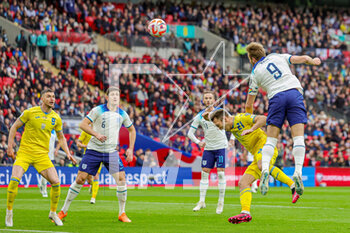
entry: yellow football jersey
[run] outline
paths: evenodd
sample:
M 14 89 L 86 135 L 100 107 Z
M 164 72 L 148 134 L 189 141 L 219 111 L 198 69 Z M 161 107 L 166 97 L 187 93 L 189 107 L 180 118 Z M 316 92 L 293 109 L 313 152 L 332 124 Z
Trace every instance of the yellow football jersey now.
M 18 153 L 21 153 L 35 156 L 36 155 L 49 154 L 49 146 L 51 135 L 51 131 L 54 130 L 57 132 L 62 131 L 62 121 L 59 115 L 53 110 L 49 113 L 45 113 L 40 106 L 36 106 L 31 108 L 24 111 L 19 118 L 25 125 L 24 133 L 23 133 Z
M 83 143 L 81 144 L 87 145 L 89 142 L 92 136 L 88 134 L 84 131 L 82 131 L 82 132 L 78 139 L 79 140 Z M 85 147 L 84 150 L 84 154 L 86 150 L 86 149 Z
M 232 127 L 231 131 L 236 138 L 248 151 L 254 155 L 256 154 L 261 147 L 261 142 L 265 143 L 267 138 L 266 133 L 260 128 L 247 135 L 242 136 L 241 133 L 245 130 L 250 129 L 254 124 L 254 120 L 256 116 L 249 113 L 240 113 L 235 116 L 234 119 L 233 127 Z

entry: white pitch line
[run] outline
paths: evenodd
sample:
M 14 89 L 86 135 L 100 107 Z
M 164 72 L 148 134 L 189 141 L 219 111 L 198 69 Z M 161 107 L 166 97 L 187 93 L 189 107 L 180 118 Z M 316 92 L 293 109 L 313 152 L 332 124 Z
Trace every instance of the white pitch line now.
M 32 232 L 47 233 L 53 233 L 51 232 L 58 233 L 70 233 L 68 232 L 64 232 L 52 231 L 48 231 L 32 230 L 16 229 L 0 229 L 0 231 L 11 232 Z

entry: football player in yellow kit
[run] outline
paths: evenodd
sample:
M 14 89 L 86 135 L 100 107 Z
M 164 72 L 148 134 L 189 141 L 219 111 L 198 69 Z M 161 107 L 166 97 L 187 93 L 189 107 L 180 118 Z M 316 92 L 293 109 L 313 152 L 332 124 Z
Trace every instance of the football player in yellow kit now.
M 8 142 L 8 155 L 12 157 L 16 159 L 13 165 L 11 178 L 7 192 L 7 205 L 5 222 L 6 226 L 11 227 L 13 226 L 13 206 L 15 198 L 18 192 L 18 185 L 23 175 L 27 170 L 29 165 L 33 165 L 36 170 L 46 179 L 51 183 L 50 201 L 50 209 L 49 218 L 58 226 L 64 225 L 57 215 L 56 211 L 60 196 L 60 184 L 57 172 L 48 155 L 49 151 L 49 146 L 52 130 L 56 131 L 59 142 L 69 159 L 76 163 L 75 159 L 70 153 L 67 143 L 62 130 L 62 121 L 60 117 L 53 109 L 55 102 L 55 95 L 52 89 L 46 89 L 41 92 L 41 105 L 27 109 L 21 115 L 14 123 L 10 130 Z M 19 149 L 15 158 L 14 147 L 15 146 L 14 139 L 17 130 L 25 124 L 24 132 L 22 136 Z
M 242 113 L 232 116 L 229 113 L 222 109 L 217 109 L 209 113 L 207 117 L 220 129 L 224 129 L 232 133 L 235 137 L 250 153 L 254 155 L 254 161 L 249 165 L 244 174 L 239 181 L 241 210 L 240 214 L 229 218 L 228 221 L 235 224 L 251 221 L 250 209 L 252 198 L 250 186 L 255 180 L 260 178 L 261 174 L 261 160 L 262 156 L 261 152 L 267 138 L 266 133 L 260 128 L 266 125 L 266 117 L 262 115 L 253 115 L 249 113 Z M 273 166 L 279 151 L 275 148 L 274 155 L 270 164 L 270 173 L 272 177 L 288 185 L 291 189 L 293 197 L 291 202 L 294 203 L 299 199 L 299 195 L 295 191 L 295 183 L 282 171 L 277 167 Z

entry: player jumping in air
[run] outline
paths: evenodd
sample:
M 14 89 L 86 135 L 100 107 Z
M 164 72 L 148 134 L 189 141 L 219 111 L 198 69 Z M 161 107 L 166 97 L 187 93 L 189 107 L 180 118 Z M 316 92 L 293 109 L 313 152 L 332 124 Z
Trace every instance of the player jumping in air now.
M 95 204 L 97 195 L 99 188 L 99 175 L 101 171 L 102 167 L 102 162 L 95 176 L 88 175 L 88 182 L 91 186 L 90 187 L 90 193 L 92 193 L 92 196 L 90 202 L 91 204 Z M 82 131 L 80 136 L 78 139 L 78 144 L 77 142 L 78 147 L 83 148 L 84 148 L 84 154 L 85 154 L 87 146 L 91 138 L 91 135 L 87 134 L 86 132 Z
M 322 61 L 318 58 L 312 58 L 308 56 L 297 56 L 286 54 L 271 54 L 267 56 L 262 45 L 258 43 L 252 42 L 246 48 L 250 62 L 253 66 L 252 72 L 250 78 L 249 91 L 246 103 L 246 113 L 253 113 L 253 105 L 260 86 L 267 92 L 269 102 L 267 124 L 267 139 L 262 151 L 262 174 L 260 184 L 260 191 L 264 196 L 268 192 L 269 166 L 271 160 L 274 154 L 278 136 L 286 117 L 290 126 L 294 144 L 292 153 L 294 157 L 295 165 L 295 171 L 293 175 L 293 179 L 296 185 L 296 192 L 302 196 L 304 188 L 302 180 L 302 170 L 305 154 L 304 129 L 307 119 L 306 109 L 303 100 L 303 89 L 298 79 L 291 71 L 289 64 L 296 64 L 320 65 Z
M 21 140 L 19 150 L 18 149 L 16 160 L 13 166 L 11 179 L 8 186 L 7 197 L 7 204 L 5 224 L 9 227 L 13 227 L 13 206 L 15 198 L 18 192 L 18 185 L 23 175 L 27 170 L 29 165 L 33 165 L 36 170 L 46 179 L 50 182 L 51 186 L 50 199 L 50 210 L 49 217 L 57 226 L 62 226 L 63 224 L 56 213 L 56 211 L 60 196 L 60 184 L 57 172 L 48 155 L 49 151 L 49 146 L 52 130 L 56 131 L 59 142 L 63 149 L 66 153 L 68 158 L 75 163 L 75 159 L 70 154 L 62 129 L 62 121 L 60 117 L 53 109 L 55 102 L 55 93 L 50 89 L 44 89 L 41 94 L 41 105 L 25 110 L 19 118 L 14 123 L 10 130 L 8 142 L 8 155 L 14 158 L 15 156 L 13 148 L 15 144 L 14 139 L 16 131 L 22 126 L 25 125 L 25 129 Z
M 70 205 L 79 193 L 82 187 L 89 175 L 95 176 L 102 162 L 104 165 L 115 180 L 117 184 L 117 195 L 119 203 L 119 215 L 118 220 L 124 222 L 132 222 L 125 213 L 125 206 L 127 198 L 127 191 L 124 167 L 118 153 L 116 150 L 119 140 L 119 131 L 122 125 L 128 128 L 129 134 L 129 147 L 126 152 L 128 162 L 132 161 L 133 157 L 133 153 L 136 137 L 136 131 L 127 113 L 118 107 L 120 91 L 117 87 L 110 87 L 106 93 L 107 104 L 96 106 L 98 107 L 93 108 L 80 125 L 80 128 L 88 134 L 93 135 L 88 144 L 86 152 L 80 164 L 78 173 L 76 179 L 70 187 L 63 207 L 58 216 L 62 219 L 66 217 Z M 89 126 L 91 122 L 94 126 Z
M 202 171 L 200 185 L 200 200 L 197 204 L 193 209 L 193 211 L 198 211 L 202 208 L 206 208 L 205 201 L 206 194 L 209 184 L 209 176 L 210 170 L 214 168 L 215 163 L 216 163 L 218 178 L 219 198 L 216 213 L 221 214 L 223 210 L 226 184 L 225 173 L 225 161 L 226 149 L 228 146 L 227 138 L 224 130 L 219 130 L 212 122 L 205 120 L 202 116 L 204 109 L 196 116 L 194 120 L 188 133 L 188 137 L 202 148 L 204 147 L 204 150 L 202 158 Z M 202 104 L 203 103 L 207 109 L 208 107 L 207 111 L 211 111 L 215 108 L 211 105 L 213 105 L 215 101 L 215 94 L 210 91 L 206 91 L 203 94 Z M 205 137 L 205 141 L 201 141 L 194 135 L 199 125 L 201 126 L 204 132 Z
M 209 118 L 219 129 L 223 129 L 232 133 L 235 137 L 254 157 L 254 161 L 249 165 L 239 182 L 240 193 L 241 213 L 228 219 L 229 222 L 236 224 L 243 222 L 247 222 L 251 221 L 250 208 L 252 199 L 252 195 L 250 185 L 261 176 L 261 160 L 262 156 L 261 152 L 267 137 L 265 133 L 261 128 L 262 126 L 266 125 L 266 117 L 262 115 L 252 115 L 248 113 L 241 113 L 231 117 L 227 112 L 222 109 L 218 109 L 209 114 Z M 296 203 L 299 197 L 295 189 L 295 183 L 282 171 L 277 167 L 273 166 L 278 155 L 278 151 L 275 147 L 274 153 L 269 166 L 269 173 L 277 180 L 288 185 L 290 187 L 292 194 L 292 203 Z

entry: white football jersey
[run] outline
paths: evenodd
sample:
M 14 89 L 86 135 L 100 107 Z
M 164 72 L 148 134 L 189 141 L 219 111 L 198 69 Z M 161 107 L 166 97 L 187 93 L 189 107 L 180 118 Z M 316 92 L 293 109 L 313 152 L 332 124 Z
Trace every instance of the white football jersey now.
M 259 87 L 262 87 L 267 93 L 268 98 L 271 99 L 275 94 L 291 89 L 298 89 L 303 94 L 303 89 L 297 77 L 291 72 L 290 66 L 290 59 L 292 55 L 288 54 L 271 54 L 265 57 L 264 57 L 257 62 L 253 67 L 250 79 L 249 90 L 249 95 L 257 95 Z
M 105 142 L 101 142 L 96 138 L 93 135 L 87 146 L 87 149 L 95 150 L 101 153 L 110 153 L 115 151 L 119 141 L 119 133 L 120 129 L 123 125 L 128 128 L 132 126 L 132 123 L 127 113 L 123 110 L 119 108 L 114 112 L 110 111 L 107 106 L 107 104 L 103 104 L 105 105 L 100 105 L 92 109 L 86 117 L 93 123 L 93 130 L 107 137 L 107 139 Z
M 52 129 L 51 136 L 49 144 L 49 153 L 48 153 L 50 160 L 54 160 L 55 143 L 56 139 L 56 133 L 54 129 L 53 131 Z
M 205 140 L 206 145 L 204 149 L 207 150 L 216 150 L 226 148 L 228 147 L 228 141 L 224 130 L 220 130 L 219 128 L 215 126 L 215 124 L 210 121 L 206 121 L 202 116 L 204 112 L 204 110 L 197 114 L 194 120 L 191 125 L 194 129 L 197 129 L 199 125 L 201 126 L 204 132 Z

